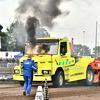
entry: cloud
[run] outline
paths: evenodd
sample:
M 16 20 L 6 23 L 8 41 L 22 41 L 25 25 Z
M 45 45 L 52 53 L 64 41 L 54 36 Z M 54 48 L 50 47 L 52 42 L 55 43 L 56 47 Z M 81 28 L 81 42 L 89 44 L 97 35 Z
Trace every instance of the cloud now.
M 14 20 L 14 11 L 17 5 L 18 0 L 0 0 L 3 2 L 0 2 L 0 24 L 4 27 L 3 30 L 4 32 L 6 30 L 7 26 L 9 26 Z
M 97 31 L 98 35 L 97 42 L 98 40 L 98 45 L 100 45 L 100 39 L 99 41 L 100 35 L 99 36 L 100 32 L 100 23 L 99 25 L 100 21 L 100 5 L 99 7 L 100 3 L 99 0 L 85 0 L 81 1 L 79 0 L 75 0 L 73 1 L 61 3 L 63 4 L 59 7 L 63 9 L 61 10 L 66 10 L 66 9 L 70 11 L 70 14 L 64 18 L 59 17 L 56 19 L 54 20 L 58 23 L 53 30 L 50 30 L 51 36 L 60 37 L 68 37 L 71 42 L 71 40 L 72 36 L 74 39 L 74 43 L 76 44 L 80 44 L 84 45 L 84 44 L 90 47 L 91 48 L 95 47 L 95 42 L 96 26 L 96 21 L 98 21 L 98 26 Z M 85 33 L 82 32 L 85 31 Z
M 0 2 L 5 2 L 7 0 L 0 0 Z

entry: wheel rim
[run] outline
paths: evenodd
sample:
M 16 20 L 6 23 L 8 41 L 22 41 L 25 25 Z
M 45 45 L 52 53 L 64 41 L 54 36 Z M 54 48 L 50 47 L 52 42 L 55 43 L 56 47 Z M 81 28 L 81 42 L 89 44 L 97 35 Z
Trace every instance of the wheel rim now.
M 60 87 L 63 83 L 63 77 L 64 76 L 60 75 L 59 79 Z
M 93 75 L 92 70 L 89 70 L 87 76 L 88 74 L 87 78 L 88 76 L 88 81 L 91 82 L 93 78 Z

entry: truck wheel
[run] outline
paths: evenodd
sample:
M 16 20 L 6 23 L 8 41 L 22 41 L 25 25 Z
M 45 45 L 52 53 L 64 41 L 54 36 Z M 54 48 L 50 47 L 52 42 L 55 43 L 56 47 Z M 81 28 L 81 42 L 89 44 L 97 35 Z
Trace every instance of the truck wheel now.
M 86 78 L 86 83 L 85 81 L 86 85 L 88 85 L 89 86 L 93 84 L 94 76 L 94 72 L 91 66 L 90 65 L 87 69 Z
M 24 81 L 19 81 L 20 85 L 23 86 L 24 86 Z
M 77 81 L 78 84 L 82 86 L 84 85 L 88 85 L 89 86 L 93 84 L 94 76 L 94 72 L 91 66 L 90 65 L 87 69 L 86 75 L 86 79 L 85 80 L 81 80 Z
M 64 75 L 62 71 L 57 71 L 57 72 L 53 78 L 53 86 L 56 87 L 62 87 L 64 84 Z

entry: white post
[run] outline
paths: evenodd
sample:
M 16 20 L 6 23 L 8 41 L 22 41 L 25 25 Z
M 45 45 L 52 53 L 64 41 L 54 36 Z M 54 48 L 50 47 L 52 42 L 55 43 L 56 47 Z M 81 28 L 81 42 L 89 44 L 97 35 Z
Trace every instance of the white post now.
M 1 49 L 1 35 L 0 37 L 0 51 Z
M 42 86 L 38 86 L 35 98 L 35 100 L 43 100 L 43 97 Z
M 84 53 L 85 41 L 85 31 L 83 31 L 83 55 L 84 57 Z

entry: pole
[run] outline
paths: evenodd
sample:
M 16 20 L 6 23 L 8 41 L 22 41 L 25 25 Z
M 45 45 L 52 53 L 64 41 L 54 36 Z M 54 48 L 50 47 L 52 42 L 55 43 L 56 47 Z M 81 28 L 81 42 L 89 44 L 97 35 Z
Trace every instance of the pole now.
M 1 50 L 1 35 L 0 37 L 0 52 Z
M 96 30 L 95 41 L 95 58 L 97 58 L 97 20 L 96 22 Z
M 85 42 L 84 44 L 85 40 L 85 31 L 83 31 L 83 55 L 84 57 L 84 52 Z

